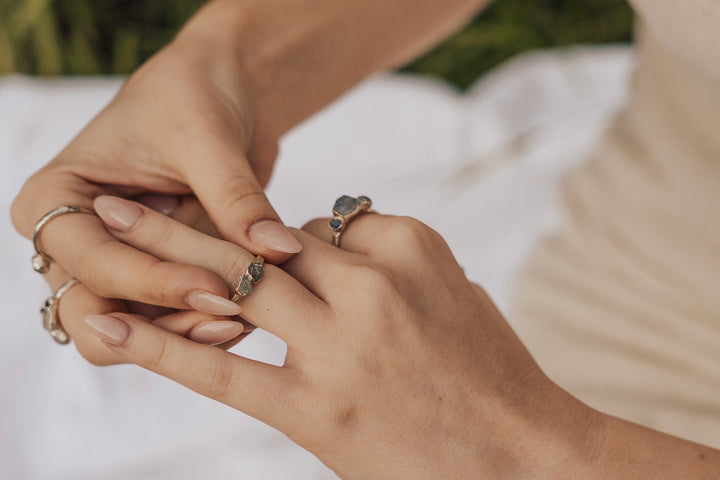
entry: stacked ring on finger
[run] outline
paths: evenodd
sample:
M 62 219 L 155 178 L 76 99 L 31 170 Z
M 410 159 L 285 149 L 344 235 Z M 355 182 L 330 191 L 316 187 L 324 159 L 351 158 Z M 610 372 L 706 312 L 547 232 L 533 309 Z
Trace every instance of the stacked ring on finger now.
M 264 263 L 264 259 L 262 256 L 258 255 L 250 264 L 245 271 L 236 284 L 235 292 L 231 300 L 236 303 L 242 298 L 250 294 L 253 290 L 254 285 L 258 283 L 262 279 L 264 272 L 263 267 Z
M 356 217 L 361 214 L 368 212 L 372 205 L 371 199 L 366 196 L 360 196 L 356 198 L 344 195 L 337 199 L 333 207 L 333 217 L 329 222 L 329 226 L 333 232 L 333 245 L 340 248 L 340 238 L 348 224 Z
M 42 318 L 43 327 L 52 337 L 58 344 L 65 345 L 72 341 L 69 335 L 60 322 L 59 311 L 59 304 L 62 297 L 69 289 L 79 283 L 79 279 L 71 278 L 57 289 L 54 294 L 47 298 L 43 304 L 40 311 Z
M 82 207 L 66 205 L 53 209 L 42 217 L 36 224 L 33 231 L 32 239 L 34 247 L 36 253 L 32 256 L 32 265 L 34 270 L 39 273 L 43 274 L 47 273 L 53 260 L 48 254 L 42 251 L 39 239 L 40 234 L 45 226 L 52 220 L 63 215 L 73 213 L 81 213 L 85 214 L 96 215 L 94 211 Z

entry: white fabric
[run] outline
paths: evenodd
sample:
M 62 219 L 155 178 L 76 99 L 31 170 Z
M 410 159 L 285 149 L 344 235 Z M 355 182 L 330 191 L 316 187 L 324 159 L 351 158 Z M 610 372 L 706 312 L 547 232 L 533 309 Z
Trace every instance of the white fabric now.
M 339 194 L 367 194 L 381 212 L 416 216 L 443 234 L 471 279 L 485 286 L 501 307 L 505 309 L 511 280 L 537 238 L 556 224 L 560 215 L 554 193 L 560 175 L 584 157 L 623 100 L 633 57 L 624 47 L 533 54 L 513 61 L 484 79 L 463 97 L 440 83 L 406 76 L 382 75 L 368 81 L 288 135 L 283 142 L 281 157 L 267 194 L 287 224 L 300 225 L 311 217 L 325 216 Z M 0 78 L 0 223 L 0 300 L 5 309 L 0 339 L 0 478 L 5 479 L 197 479 L 312 479 L 335 478 L 318 460 L 267 426 L 134 366 L 99 368 L 87 364 L 72 347 L 57 347 L 42 329 L 37 311 L 49 288 L 30 268 L 31 244 L 13 231 L 8 216 L 9 205 L 25 178 L 53 156 L 111 97 L 121 83 L 118 79 L 33 80 L 20 77 Z M 282 362 L 284 344 L 267 333 L 257 331 L 232 351 L 275 363 Z

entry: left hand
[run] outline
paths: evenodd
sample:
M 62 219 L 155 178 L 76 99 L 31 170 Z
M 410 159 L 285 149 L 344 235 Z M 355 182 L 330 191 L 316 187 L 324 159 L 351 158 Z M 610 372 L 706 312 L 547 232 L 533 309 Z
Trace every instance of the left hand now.
M 266 265 L 264 278 L 241 303 L 244 319 L 279 336 L 289 344 L 285 364 L 277 367 L 246 359 L 213 347 L 194 343 L 144 322 L 139 316 L 121 313 L 89 319 L 101 338 L 120 356 L 266 422 L 314 454 L 343 478 L 534 478 L 572 475 L 578 459 L 584 460 L 582 446 L 598 415 L 548 380 L 484 292 L 469 282 L 440 235 L 414 219 L 366 213 L 354 220 L 342 237 L 343 250 L 331 245 L 327 218 L 310 222 L 298 234 L 304 250 L 282 268 Z M 120 240 L 160 258 L 201 266 L 234 283 L 252 259 L 237 245 L 208 236 L 152 211 L 139 227 L 127 232 L 113 232 Z

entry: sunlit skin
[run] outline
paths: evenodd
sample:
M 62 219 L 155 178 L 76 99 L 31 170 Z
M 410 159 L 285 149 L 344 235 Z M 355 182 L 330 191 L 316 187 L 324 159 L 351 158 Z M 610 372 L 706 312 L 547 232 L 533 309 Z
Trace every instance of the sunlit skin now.
M 37 219 L 60 204 L 95 208 L 101 217 L 68 214 L 51 222 L 43 232 L 43 247 L 56 260 L 46 277 L 53 290 L 73 276 L 82 281 L 64 296 L 59 315 L 81 354 L 93 364 L 137 363 L 275 426 L 346 478 L 720 478 L 720 452 L 598 413 L 564 392 L 544 375 L 482 290 L 468 282 L 441 237 L 414 219 L 362 214 L 345 232 L 342 250 L 331 246 L 327 219 L 311 222 L 301 232 L 284 229 L 262 190 L 273 169 L 279 137 L 370 74 L 413 58 L 461 25 L 488 2 L 476 0 L 349 1 L 321 0 L 217 0 L 200 10 L 174 41 L 131 76 L 114 100 L 52 161 L 29 179 L 12 206 L 12 218 L 17 230 L 29 238 Z M 241 304 L 243 318 L 276 334 L 288 342 L 288 358 L 283 368 L 257 364 L 207 344 L 231 345 L 247 333 L 209 328 L 235 314 L 227 303 L 233 284 L 256 253 L 267 258 L 266 276 Z M 153 192 L 188 198 L 168 218 L 142 205 L 115 197 L 136 198 Z

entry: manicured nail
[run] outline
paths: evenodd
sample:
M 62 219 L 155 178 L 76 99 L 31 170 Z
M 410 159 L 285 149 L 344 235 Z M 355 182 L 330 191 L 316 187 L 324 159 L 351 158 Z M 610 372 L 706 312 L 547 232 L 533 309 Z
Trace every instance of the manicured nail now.
M 238 315 L 242 311 L 239 305 L 227 299 L 202 290 L 192 290 L 186 294 L 185 299 L 186 303 L 194 309 L 209 314 L 227 316 Z
M 169 216 L 177 210 L 181 202 L 179 197 L 170 195 L 150 194 L 147 194 L 136 197 L 135 201 L 144 205 L 167 216 Z
M 188 334 L 188 338 L 199 343 L 215 345 L 226 342 L 236 337 L 242 333 L 244 329 L 243 324 L 235 321 L 214 321 L 203 323 L 192 329 Z
M 93 315 L 84 316 L 84 323 L 98 336 L 105 342 L 114 345 L 122 345 L 126 341 L 130 334 L 130 326 L 125 322 L 116 318 L 104 315 Z
M 124 232 L 128 231 L 134 227 L 144 214 L 143 210 L 137 205 L 121 198 L 112 196 L 99 196 L 94 201 L 94 205 L 96 212 L 106 224 L 111 228 Z
M 272 250 L 285 253 L 299 253 L 302 249 L 302 245 L 292 232 L 285 226 L 281 223 L 271 220 L 262 220 L 252 224 L 248 231 L 248 235 L 251 241 Z

